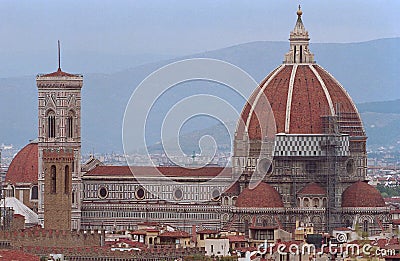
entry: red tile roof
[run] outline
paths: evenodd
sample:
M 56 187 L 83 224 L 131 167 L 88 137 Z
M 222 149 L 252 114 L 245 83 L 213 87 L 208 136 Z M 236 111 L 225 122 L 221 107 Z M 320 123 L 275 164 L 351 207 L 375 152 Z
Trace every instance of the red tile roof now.
M 130 234 L 135 235 L 146 235 L 147 234 L 146 231 L 142 230 L 138 230 L 130 232 Z
M 58 70 L 55 72 L 53 72 L 48 74 L 40 75 L 40 77 L 76 77 L 81 75 L 67 73 L 62 71 L 59 67 Z
M 229 235 L 225 237 L 228 238 L 229 242 L 247 242 L 247 240 L 244 235 Z
M 350 186 L 343 192 L 342 197 L 342 207 L 385 207 L 385 202 L 383 198 L 377 189 L 370 185 L 366 182 L 358 181 Z
M 184 231 L 167 231 L 159 235 L 159 237 L 163 237 L 178 238 L 186 238 L 190 237 L 190 234 Z
M 249 229 L 256 230 L 274 230 L 280 228 L 277 226 L 250 226 Z
M 12 184 L 21 183 L 33 183 L 37 184 L 38 180 L 38 143 L 30 143 L 20 150 L 14 158 L 11 163 L 7 172 L 5 180 L 7 182 L 11 182 Z
M 384 198 L 385 202 L 400 203 L 400 197 L 393 197 L 391 198 Z
M 239 195 L 240 191 L 240 187 L 239 182 L 236 182 L 232 184 L 224 193 L 226 195 Z
M 340 228 L 335 228 L 332 230 L 339 231 L 352 231 L 352 229 L 345 227 L 338 227 Z
M 314 182 L 308 184 L 298 192 L 298 194 L 309 195 L 326 195 L 326 190 L 316 183 Z
M 0 249 L 0 260 L 9 261 L 39 261 L 40 259 L 40 257 L 35 255 L 29 254 L 21 251 L 15 250 L 10 250 Z
M 220 232 L 216 230 L 204 229 L 205 230 L 198 231 L 195 233 L 200 234 L 217 234 Z
M 283 203 L 280 194 L 271 186 L 264 182 L 260 182 L 254 189 L 245 188 L 240 194 L 237 199 L 236 204 L 237 207 L 262 208 L 283 208 Z
M 393 219 L 392 222 L 394 225 L 400 225 L 400 219 Z
M 192 169 L 181 167 L 171 166 L 173 167 L 161 167 L 139 166 L 97 166 L 97 167 L 85 174 L 85 176 L 132 176 L 132 172 L 136 176 L 157 176 L 161 174 L 165 176 L 172 177 L 215 177 L 219 175 L 226 177 L 231 177 L 231 168 L 217 167 L 205 167 L 197 169 Z

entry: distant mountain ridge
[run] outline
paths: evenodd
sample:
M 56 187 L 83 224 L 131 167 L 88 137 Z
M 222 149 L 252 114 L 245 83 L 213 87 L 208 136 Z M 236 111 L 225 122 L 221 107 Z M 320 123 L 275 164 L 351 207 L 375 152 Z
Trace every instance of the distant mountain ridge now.
M 144 78 L 157 69 L 171 62 L 186 58 L 205 57 L 223 60 L 234 64 L 245 70 L 259 82 L 271 71 L 281 63 L 284 55 L 288 50 L 289 46 L 288 42 L 252 42 L 203 53 L 145 64 L 111 74 L 99 73 L 91 73 L 84 75 L 84 86 L 82 90 L 82 133 L 83 151 L 107 152 L 116 151 L 122 151 L 121 130 L 123 116 L 125 108 L 131 94 L 136 87 Z M 400 99 L 398 88 L 400 84 L 400 75 L 397 70 L 400 66 L 400 53 L 397 49 L 400 44 L 400 38 L 391 38 L 358 43 L 329 44 L 323 43 L 315 43 L 310 46 L 317 62 L 331 73 L 336 79 L 340 81 L 357 103 L 367 102 L 371 104 L 360 104 L 359 111 L 366 117 L 370 117 L 365 108 L 374 108 L 372 113 L 397 114 L 396 104 L 388 103 L 390 108 L 382 109 L 373 101 L 380 101 Z M 0 78 L 0 109 L 1 113 L 0 124 L 0 143 L 12 143 L 18 146 L 22 146 L 37 136 L 37 92 L 34 75 L 24 77 Z M 179 97 L 194 94 L 192 89 L 188 88 L 174 96 Z M 157 143 L 159 135 L 156 131 L 150 134 L 150 143 Z M 224 90 L 209 87 L 217 95 L 226 95 Z M 172 104 L 174 100 L 168 100 L 161 103 L 161 107 Z M 235 100 L 235 108 L 241 108 L 241 102 Z M 369 134 L 369 141 L 373 141 L 374 131 Z M 110 60 L 110 66 L 118 61 Z M 199 129 L 206 128 L 199 123 Z M 364 121 L 371 125 L 370 119 Z

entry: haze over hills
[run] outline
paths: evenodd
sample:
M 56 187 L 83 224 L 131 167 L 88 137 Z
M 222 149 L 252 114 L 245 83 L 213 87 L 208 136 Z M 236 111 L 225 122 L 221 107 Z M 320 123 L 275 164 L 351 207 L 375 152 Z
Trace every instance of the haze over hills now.
M 282 62 L 284 53 L 288 51 L 288 42 L 252 42 L 213 51 L 183 57 L 144 64 L 128 69 L 113 73 L 84 73 L 84 86 L 82 92 L 83 99 L 82 106 L 82 144 L 83 151 L 109 152 L 116 151 L 122 151 L 121 128 L 125 107 L 134 89 L 144 78 L 157 69 L 171 62 L 186 58 L 199 57 L 205 57 L 223 60 L 238 66 L 246 71 L 259 83 L 267 74 Z M 318 64 L 324 67 L 340 81 L 352 97 L 355 102 L 360 103 L 359 109 L 364 120 L 369 138 L 367 144 L 377 144 L 386 145 L 396 141 L 395 130 L 399 130 L 399 101 L 376 103 L 371 102 L 400 99 L 400 93 L 397 89 L 400 83 L 400 76 L 397 71 L 400 66 L 400 52 L 396 51 L 400 43 L 400 38 L 391 38 L 359 43 L 328 44 L 324 43 L 313 43 L 310 48 L 314 54 Z M 1 111 L 0 126 L 0 143 L 13 144 L 17 146 L 22 146 L 37 136 L 37 94 L 35 76 L 24 76 L 0 79 L 0 107 Z M 226 98 L 238 111 L 243 105 L 244 101 L 222 86 L 207 83 L 203 84 L 194 83 L 178 87 L 169 94 L 159 100 L 158 109 L 149 124 L 149 129 L 153 130 L 148 135 L 149 144 L 156 143 L 159 139 L 158 121 L 162 120 L 165 113 L 176 101 L 188 96 L 199 93 L 207 93 Z M 200 120 L 192 124 L 191 128 L 187 128 L 186 133 L 211 127 Z M 104 61 L 107 65 L 98 65 L 104 68 L 121 68 L 118 61 L 110 57 Z M 81 54 L 80 62 L 85 60 L 85 54 Z M 64 69 L 72 73 L 77 71 Z M 133 67 L 139 63 L 132 63 Z

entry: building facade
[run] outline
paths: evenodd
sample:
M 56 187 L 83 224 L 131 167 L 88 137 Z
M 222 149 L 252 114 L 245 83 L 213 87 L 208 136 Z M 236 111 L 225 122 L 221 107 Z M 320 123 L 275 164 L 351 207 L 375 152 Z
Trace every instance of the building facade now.
M 59 66 L 57 71 L 52 73 L 37 76 L 38 98 L 38 171 L 37 175 L 39 196 L 38 194 L 38 214 L 40 224 L 47 228 L 59 229 L 60 227 L 64 227 L 72 229 L 79 229 L 80 225 L 81 215 L 80 210 L 82 186 L 81 175 L 81 131 L 81 89 L 83 85 L 83 75 L 64 73 Z M 59 218 L 55 218 L 58 211 L 66 216 L 61 223 Z
M 378 191 L 365 182 L 367 169 L 366 136 L 357 108 L 344 88 L 332 75 L 316 63 L 309 47 L 309 35 L 302 22 L 302 11 L 298 8 L 296 26 L 290 34 L 290 50 L 284 57 L 284 62 L 269 74 L 256 89 L 243 110 L 235 137 L 231 168 L 206 167 L 199 169 L 187 169 L 176 167 L 149 167 L 105 166 L 92 160 L 81 166 L 80 160 L 80 108 L 82 76 L 66 73 L 61 71 L 36 77 L 39 93 L 39 137 L 36 145 L 38 170 L 37 183 L 39 188 L 38 207 L 39 219 L 42 225 L 56 227 L 57 220 L 50 218 L 57 205 L 71 220 L 70 229 L 99 229 L 116 230 L 133 228 L 139 223 L 146 221 L 165 223 L 189 232 L 196 226 L 219 230 L 234 230 L 259 234 L 270 226 L 293 232 L 297 223 L 307 227 L 313 226 L 315 233 L 330 232 L 335 228 L 345 226 L 358 227 L 369 235 L 376 235 L 387 230 L 390 219 L 389 211 Z M 176 183 L 165 185 L 159 180 L 151 178 L 154 171 L 158 171 Z M 56 197 L 52 191 L 54 183 L 65 193 Z M 261 177 L 262 181 L 250 187 L 253 177 Z M 16 170 L 7 174 L 10 180 L 19 175 Z M 158 192 L 160 196 L 150 193 L 146 187 Z M 13 164 L 18 165 L 21 157 L 17 156 Z M 54 165 L 56 172 L 51 172 Z

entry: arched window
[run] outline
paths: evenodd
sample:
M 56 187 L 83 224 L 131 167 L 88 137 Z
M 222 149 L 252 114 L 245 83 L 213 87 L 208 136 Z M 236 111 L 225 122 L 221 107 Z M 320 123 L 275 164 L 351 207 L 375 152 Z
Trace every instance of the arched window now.
M 50 185 L 51 193 L 56 193 L 56 166 L 54 165 L 51 166 L 50 176 L 51 180 L 50 181 Z
M 68 113 L 66 125 L 66 130 L 67 138 L 72 138 L 74 137 L 73 132 L 74 134 L 74 113 L 71 111 Z
M 368 232 L 368 226 L 369 224 L 368 220 L 364 220 L 363 223 L 363 230 L 364 232 Z
M 47 134 L 48 138 L 54 138 L 56 134 L 55 133 L 55 113 L 52 111 L 51 110 L 48 114 L 47 119 Z
M 75 191 L 72 191 L 72 198 L 71 196 L 72 200 L 72 204 L 75 204 Z
M 38 198 L 38 187 L 39 186 L 35 185 L 31 187 L 31 200 L 37 200 Z
M 346 227 L 352 227 L 352 224 L 350 219 L 347 219 L 346 222 Z
M 64 187 L 64 193 L 67 194 L 69 193 L 70 182 L 70 178 L 69 167 L 68 165 L 65 166 Z

